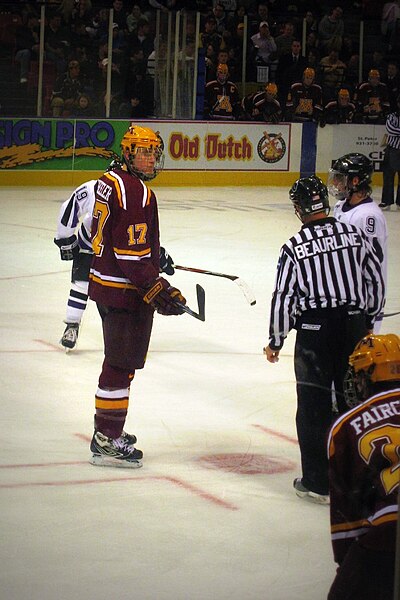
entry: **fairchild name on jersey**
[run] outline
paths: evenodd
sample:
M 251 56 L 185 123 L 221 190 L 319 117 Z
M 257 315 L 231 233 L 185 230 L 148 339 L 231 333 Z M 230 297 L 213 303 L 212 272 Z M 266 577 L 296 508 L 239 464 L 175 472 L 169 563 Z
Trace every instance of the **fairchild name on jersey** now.
M 372 407 L 368 410 L 365 410 L 361 415 L 350 421 L 350 425 L 354 428 L 356 434 L 361 434 L 367 427 L 385 419 L 400 415 L 400 399 L 386 403 L 379 405 L 381 406 Z
M 317 255 L 323 253 L 329 252 L 349 247 L 362 246 L 361 239 L 358 233 L 352 232 L 354 233 L 343 233 L 338 236 L 330 236 L 304 242 L 298 245 L 294 246 L 294 250 L 299 260 Z

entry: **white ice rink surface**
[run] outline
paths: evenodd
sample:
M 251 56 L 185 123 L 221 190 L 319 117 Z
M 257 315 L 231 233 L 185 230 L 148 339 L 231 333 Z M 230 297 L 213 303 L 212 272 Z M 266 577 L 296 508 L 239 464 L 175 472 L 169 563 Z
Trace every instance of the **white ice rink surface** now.
M 185 315 L 178 317 L 156 316 L 147 364 L 133 382 L 126 430 L 139 436 L 137 446 L 144 451 L 143 468 L 136 470 L 92 467 L 88 462 L 90 440 L 93 429 L 94 397 L 102 361 L 101 323 L 94 304 L 88 304 L 77 351 L 66 355 L 59 347 L 70 280 L 70 263 L 62 262 L 53 240 L 60 203 L 72 192 L 71 188 L 0 188 L 1 384 L 0 522 L 0 598 L 7 600 L 324 600 L 335 572 L 330 543 L 329 509 L 297 499 L 291 483 L 301 470 L 295 427 L 296 398 L 293 368 L 293 332 L 289 336 L 278 364 L 268 364 L 261 352 L 267 340 L 268 315 L 279 248 L 300 227 L 284 188 L 157 188 L 162 242 L 177 263 L 241 276 L 254 291 L 258 303 L 251 308 L 236 283 L 213 277 L 177 271 L 170 281 L 184 292 L 190 306 L 195 307 L 195 283 L 200 283 L 206 290 L 206 323 Z M 387 312 L 400 310 L 400 212 L 386 213 L 389 230 L 389 278 Z M 385 318 L 381 333 L 400 332 L 400 316 Z

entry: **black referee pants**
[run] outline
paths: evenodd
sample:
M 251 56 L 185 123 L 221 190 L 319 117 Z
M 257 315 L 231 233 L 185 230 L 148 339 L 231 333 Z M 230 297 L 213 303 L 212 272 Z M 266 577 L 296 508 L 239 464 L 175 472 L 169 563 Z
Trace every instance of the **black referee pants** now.
M 328 476 L 327 437 L 334 415 L 332 407 L 332 386 L 334 386 L 339 413 L 346 412 L 348 408 L 344 400 L 343 391 L 343 382 L 348 366 L 348 359 L 356 344 L 367 332 L 364 313 L 356 310 L 339 308 L 338 309 L 314 310 L 308 311 L 299 318 L 296 326 L 297 332 L 295 348 L 295 371 L 297 387 L 297 403 L 296 426 L 301 455 L 302 471 L 302 483 L 309 490 L 324 495 L 328 495 Z
M 382 163 L 383 179 L 383 184 L 381 202 L 387 205 L 391 205 L 396 201 L 397 206 L 400 206 L 400 149 L 397 149 L 387 146 L 385 150 L 383 164 Z M 395 198 L 395 190 L 394 188 L 396 172 L 398 176 L 396 199 Z

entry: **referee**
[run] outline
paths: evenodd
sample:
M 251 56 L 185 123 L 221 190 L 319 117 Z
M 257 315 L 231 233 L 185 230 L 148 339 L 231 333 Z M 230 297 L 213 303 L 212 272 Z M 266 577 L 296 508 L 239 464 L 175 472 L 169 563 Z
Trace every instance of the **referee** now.
M 296 495 L 321 504 L 328 504 L 328 464 L 326 450 L 327 434 L 333 418 L 332 401 L 332 384 L 335 390 L 339 412 L 345 412 L 348 408 L 343 399 L 343 380 L 347 370 L 348 358 L 358 341 L 372 329 L 374 320 L 383 308 L 385 291 L 379 260 L 368 238 L 355 226 L 337 221 L 329 215 L 328 189 L 316 175 L 296 180 L 289 193 L 296 214 L 303 223 L 302 229 L 282 246 L 278 263 L 275 289 L 272 298 L 269 334 L 269 344 L 264 350 L 267 360 L 272 363 L 277 362 L 285 339 L 292 328 L 297 330 L 295 349 L 295 371 L 297 387 L 297 405 L 296 424 L 302 463 L 302 477 L 294 480 Z
M 396 205 L 400 210 L 400 95 L 396 99 L 397 105 L 397 110 L 388 115 L 386 121 L 387 143 L 385 150 L 383 164 L 383 185 L 381 201 L 379 205 L 382 210 L 390 210 L 390 206 L 394 203 L 394 183 L 396 172 L 398 176 L 396 200 Z

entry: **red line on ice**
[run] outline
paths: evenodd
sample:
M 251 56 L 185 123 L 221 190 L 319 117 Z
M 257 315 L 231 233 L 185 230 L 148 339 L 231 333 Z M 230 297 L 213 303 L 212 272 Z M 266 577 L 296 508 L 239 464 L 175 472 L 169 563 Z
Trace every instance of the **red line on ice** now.
M 166 482 L 185 490 L 211 503 L 229 510 L 238 510 L 237 506 L 199 488 L 178 478 L 166 476 L 157 476 L 147 475 L 149 476 L 119 477 L 104 479 L 91 479 L 79 480 L 57 481 L 22 483 L 0 484 L 0 488 L 5 489 L 11 489 L 29 487 L 57 487 L 73 485 L 106 484 L 111 482 L 156 481 Z M 49 466 L 75 464 L 89 464 L 85 461 L 84 463 L 80 462 L 39 464 L 27 465 L 7 465 L 2 467 L 30 467 Z
M 272 435 L 286 441 L 290 442 L 290 443 L 298 445 L 298 441 L 297 439 L 282 433 L 261 425 L 257 424 L 253 424 L 252 426 L 270 435 Z

